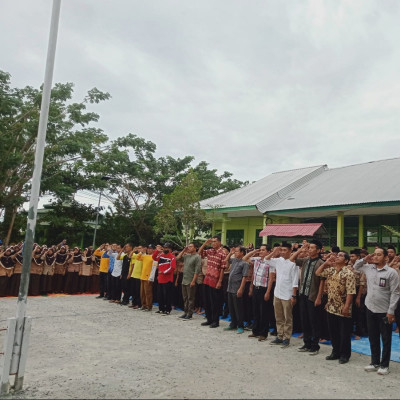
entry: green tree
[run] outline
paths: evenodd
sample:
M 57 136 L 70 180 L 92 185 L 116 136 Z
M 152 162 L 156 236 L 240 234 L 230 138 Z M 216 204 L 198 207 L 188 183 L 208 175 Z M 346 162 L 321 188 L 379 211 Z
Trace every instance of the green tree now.
M 126 225 L 131 229 L 130 239 L 136 242 L 144 243 L 154 240 L 156 236 L 153 231 L 154 217 L 162 203 L 163 194 L 170 194 L 187 172 L 193 159 L 191 156 L 176 159 L 170 156 L 156 157 L 156 145 L 152 142 L 139 137 L 133 134 L 128 134 L 127 136 L 114 140 L 110 145 L 106 154 L 103 158 L 92 163 L 91 168 L 98 173 L 107 174 L 113 178 L 108 182 L 111 194 L 116 195 L 117 199 L 114 204 L 116 211 L 114 215 L 125 217 Z
M 191 169 L 183 179 L 181 183 L 177 185 L 171 194 L 164 195 L 163 204 L 155 219 L 155 231 L 164 235 L 164 239 L 168 238 L 174 241 L 178 246 L 187 245 L 194 239 L 195 229 L 197 225 L 202 224 L 206 221 L 206 217 L 205 213 L 200 207 L 199 203 L 201 195 L 202 183 L 198 178 L 196 173 Z
M 42 243 L 55 244 L 60 242 L 66 238 L 70 246 L 86 246 L 91 244 L 93 229 L 91 222 L 95 220 L 96 215 L 96 211 L 95 207 L 82 204 L 74 200 L 70 201 L 61 201 L 59 200 L 44 208 L 38 218 L 38 223 L 36 231 L 36 241 Z
M 192 169 L 197 174 L 198 178 L 202 183 L 202 186 L 200 194 L 201 200 L 209 198 L 232 190 L 239 188 L 248 184 L 248 181 L 243 182 L 232 178 L 232 173 L 225 171 L 219 175 L 217 169 L 209 169 L 208 166 L 209 165 L 206 161 L 202 161 Z
M 87 95 L 81 102 L 72 102 L 73 92 L 73 83 L 62 84 L 57 82 L 52 91 L 41 186 L 41 193 L 51 193 L 57 198 L 63 200 L 69 198 L 79 189 L 92 189 L 104 185 L 99 176 L 87 166 L 102 155 L 104 150 L 103 146 L 108 139 L 102 130 L 90 125 L 99 120 L 99 115 L 87 110 L 87 106 L 110 98 L 109 93 L 104 93 L 95 88 L 89 91 Z M 0 136 L 2 143 L 0 147 L 0 208 L 4 213 L 4 222 L 1 228 L 3 235 L 7 232 L 7 242 L 10 236 L 14 219 L 18 209 L 26 200 L 33 169 L 35 146 L 39 120 L 42 91 L 29 86 L 22 88 L 12 88 L 10 81 L 10 74 L 0 71 Z

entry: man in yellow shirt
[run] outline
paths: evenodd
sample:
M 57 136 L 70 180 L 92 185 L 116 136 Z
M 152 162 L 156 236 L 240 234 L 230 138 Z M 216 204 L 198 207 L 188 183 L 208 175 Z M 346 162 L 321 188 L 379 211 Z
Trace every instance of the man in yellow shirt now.
M 154 247 L 151 243 L 147 248 L 146 254 L 141 256 L 143 263 L 141 277 L 141 283 L 140 294 L 142 306 L 143 311 L 151 311 L 153 303 L 153 282 L 149 280 L 150 275 L 152 270 L 152 266 L 154 261 L 152 257 L 154 251 Z
M 109 259 L 108 252 L 111 248 L 109 243 L 103 243 L 99 248 L 94 251 L 94 256 L 101 257 L 100 261 L 99 276 L 100 294 L 95 298 L 103 298 L 107 297 L 108 293 L 107 282 L 109 263 Z

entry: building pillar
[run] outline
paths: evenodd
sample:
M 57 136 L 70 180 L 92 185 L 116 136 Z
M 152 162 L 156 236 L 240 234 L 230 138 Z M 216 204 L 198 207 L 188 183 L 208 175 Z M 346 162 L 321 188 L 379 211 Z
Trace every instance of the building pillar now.
M 359 215 L 358 218 L 358 247 L 361 248 L 364 246 L 364 219 L 362 215 Z
M 265 213 L 263 216 L 263 229 L 264 229 L 267 223 L 267 216 Z M 268 244 L 268 236 L 263 236 L 262 239 L 262 244 Z
M 222 224 L 221 237 L 221 241 L 223 245 L 226 245 L 227 234 L 226 223 L 227 217 L 227 213 L 223 213 L 222 216 Z
M 248 243 L 252 242 L 252 240 L 250 236 L 250 220 L 248 216 L 247 218 L 247 225 L 244 231 L 243 240 L 243 246 L 247 247 Z
M 343 211 L 339 211 L 337 215 L 337 245 L 342 251 L 342 249 L 344 246 L 344 213 Z

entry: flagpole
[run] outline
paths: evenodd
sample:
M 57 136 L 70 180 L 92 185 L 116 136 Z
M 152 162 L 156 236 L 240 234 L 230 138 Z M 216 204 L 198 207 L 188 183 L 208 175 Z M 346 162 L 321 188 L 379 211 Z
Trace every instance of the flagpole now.
M 14 390 L 21 390 L 23 385 L 24 375 L 24 371 L 27 355 L 29 339 L 30 323 L 30 318 L 27 325 L 26 308 L 30 274 L 30 270 L 37 216 L 38 205 L 45 144 L 50 103 L 58 31 L 61 0 L 53 0 L 46 66 L 45 72 L 41 106 L 36 148 L 33 174 L 31 184 L 31 190 L 26 232 L 24 244 L 23 263 L 17 306 L 15 322 L 15 332 L 9 330 L 8 334 L 14 334 L 12 353 L 12 357 L 9 369 L 9 373 L 6 377 L 7 371 L 3 371 L 0 394 L 8 393 L 9 389 L 9 375 L 15 375 Z M 5 381 L 7 377 L 7 384 Z

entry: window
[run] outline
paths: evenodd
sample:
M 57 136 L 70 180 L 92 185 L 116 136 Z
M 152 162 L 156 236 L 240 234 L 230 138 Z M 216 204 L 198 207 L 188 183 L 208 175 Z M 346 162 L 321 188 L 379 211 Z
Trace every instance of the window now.
M 226 239 L 227 237 L 226 243 L 227 241 L 226 245 L 230 247 L 237 245 L 243 245 L 244 243 L 244 230 L 227 230 Z
M 260 237 L 259 234 L 262 230 L 263 229 L 256 229 L 256 233 L 254 242 L 254 246 L 255 248 L 259 248 L 260 247 L 262 243 L 263 237 Z
M 355 247 L 359 246 L 358 245 L 359 240 L 358 235 L 358 217 L 345 217 L 344 222 L 344 246 Z

